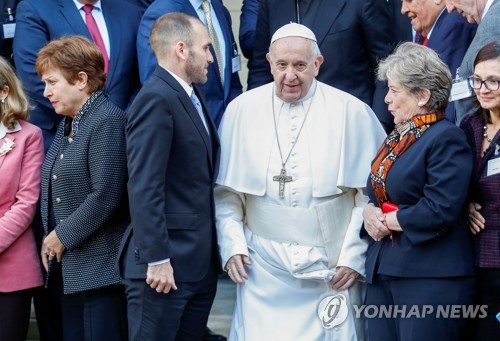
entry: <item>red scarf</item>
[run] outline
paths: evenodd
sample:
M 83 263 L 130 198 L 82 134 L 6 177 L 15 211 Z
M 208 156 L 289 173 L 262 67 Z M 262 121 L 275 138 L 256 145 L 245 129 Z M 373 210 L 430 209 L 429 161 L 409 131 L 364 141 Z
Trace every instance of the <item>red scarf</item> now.
M 389 201 L 385 184 L 387 175 L 393 164 L 413 143 L 423 135 L 430 125 L 445 118 L 444 113 L 439 112 L 412 116 L 411 119 L 399 123 L 386 139 L 378 151 L 372 163 L 370 178 L 380 208 L 383 202 Z

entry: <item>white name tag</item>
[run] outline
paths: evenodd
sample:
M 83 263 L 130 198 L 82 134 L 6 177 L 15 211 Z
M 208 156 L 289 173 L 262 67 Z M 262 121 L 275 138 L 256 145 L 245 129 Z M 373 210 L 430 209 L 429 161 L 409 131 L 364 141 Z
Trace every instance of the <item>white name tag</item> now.
M 488 161 L 487 170 L 487 176 L 495 175 L 500 173 L 500 157 Z
M 3 24 L 3 38 L 5 39 L 14 38 L 15 32 L 16 23 L 9 23 L 7 24 Z
M 241 67 L 241 60 L 240 55 L 237 55 L 232 58 L 232 73 L 236 73 L 236 72 L 240 71 Z
M 472 96 L 472 92 L 466 80 L 465 80 L 458 82 L 454 82 L 452 85 L 450 97 L 449 101 L 454 101 L 470 97 Z

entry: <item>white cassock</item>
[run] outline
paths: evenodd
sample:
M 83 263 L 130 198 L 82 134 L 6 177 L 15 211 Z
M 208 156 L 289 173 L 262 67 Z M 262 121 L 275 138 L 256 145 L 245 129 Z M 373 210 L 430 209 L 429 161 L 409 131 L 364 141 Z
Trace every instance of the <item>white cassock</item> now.
M 362 321 L 356 320 L 351 309 L 346 320 L 333 328 L 325 329 L 317 313 L 319 303 L 324 297 L 336 294 L 329 283 L 337 266 L 346 266 L 365 276 L 364 263 L 367 244 L 359 238 L 363 208 L 367 201 L 363 191 L 366 185 L 372 159 L 386 135 L 375 115 L 367 105 L 350 95 L 320 82 L 315 81 L 302 101 L 295 104 L 285 103 L 274 94 L 273 82 L 242 94 L 229 104 L 219 129 L 222 149 L 220 170 L 215 191 L 218 239 L 223 265 L 235 254 L 249 255 L 252 265 L 246 268 L 249 278 L 245 284 L 237 287 L 237 299 L 230 332 L 230 340 L 343 340 L 363 340 Z M 284 161 L 293 145 L 297 141 L 285 166 L 286 173 L 294 178 L 285 185 L 284 198 L 279 197 L 279 183 L 273 180 L 273 176 L 279 175 Z M 362 304 L 362 284 L 359 280 L 353 288 L 343 292 L 348 304 Z M 282 155 L 280 159 L 272 111 L 273 104 Z M 303 129 L 298 133 L 309 110 Z

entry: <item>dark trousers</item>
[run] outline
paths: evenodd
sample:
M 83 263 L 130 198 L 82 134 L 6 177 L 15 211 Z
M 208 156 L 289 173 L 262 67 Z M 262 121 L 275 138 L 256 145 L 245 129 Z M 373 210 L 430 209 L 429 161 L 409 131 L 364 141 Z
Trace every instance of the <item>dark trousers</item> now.
M 86 340 L 99 341 L 127 341 L 127 321 L 125 289 L 122 285 L 113 285 L 97 289 L 73 294 L 64 294 L 62 298 L 63 328 L 64 340 L 71 341 L 82 341 Z
M 457 305 L 473 305 L 474 286 L 474 277 L 444 278 L 401 278 L 378 276 L 373 284 L 367 286 L 365 305 L 382 306 L 397 306 L 400 310 L 404 305 L 406 313 L 400 313 L 389 318 L 383 315 L 364 315 L 367 322 L 367 340 L 372 341 L 390 341 L 394 340 L 409 341 L 419 341 L 423 340 L 430 341 L 456 341 L 460 340 L 466 321 L 462 316 L 447 317 L 437 317 L 438 304 L 443 307 Z M 432 306 L 433 312 L 425 315 L 423 313 L 425 306 Z M 411 308 L 414 307 L 416 314 L 409 314 Z M 371 313 L 376 310 L 372 308 Z
M 40 341 L 63 341 L 62 324 L 61 299 L 63 291 L 62 284 L 62 280 L 61 265 L 54 261 L 50 273 L 50 280 L 48 288 L 40 287 L 35 290 L 33 299 L 40 338 Z M 39 209 L 37 210 L 32 226 L 36 241 L 39 255 L 40 256 L 41 245 L 44 234 Z M 42 270 L 44 278 L 46 278 L 46 272 L 42 265 Z
M 217 290 L 217 275 L 215 270 L 211 265 L 209 271 L 200 282 L 176 282 L 177 290 L 171 290 L 168 294 L 158 293 L 148 285 L 144 279 L 123 279 L 126 288 L 128 305 L 128 316 L 130 340 L 137 341 L 141 340 L 146 341 L 163 340 L 161 341 L 178 340 L 194 341 L 203 340 L 210 311 Z
M 479 341 L 500 340 L 500 322 L 496 318 L 496 314 L 500 313 L 500 269 L 496 268 L 476 268 L 476 281 L 477 285 L 476 292 L 477 301 L 476 304 L 481 305 L 487 305 L 487 316 L 483 318 L 476 318 L 473 322 L 473 339 Z
M 26 339 L 29 323 L 31 307 L 32 289 L 29 289 L 5 293 L 0 293 L 0 340 L 19 341 L 23 341 Z

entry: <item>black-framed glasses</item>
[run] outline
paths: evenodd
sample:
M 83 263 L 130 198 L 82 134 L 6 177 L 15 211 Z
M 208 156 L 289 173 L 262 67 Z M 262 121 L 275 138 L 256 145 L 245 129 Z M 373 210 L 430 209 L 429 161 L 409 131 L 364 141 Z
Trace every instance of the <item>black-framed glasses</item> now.
M 485 80 L 481 80 L 480 78 L 472 77 L 468 77 L 468 81 L 470 86 L 474 89 L 481 89 L 483 83 L 486 88 L 487 89 L 491 91 L 495 91 L 499 89 L 500 87 L 500 80 L 495 80 L 491 79 Z

